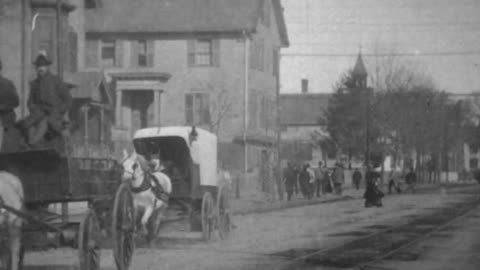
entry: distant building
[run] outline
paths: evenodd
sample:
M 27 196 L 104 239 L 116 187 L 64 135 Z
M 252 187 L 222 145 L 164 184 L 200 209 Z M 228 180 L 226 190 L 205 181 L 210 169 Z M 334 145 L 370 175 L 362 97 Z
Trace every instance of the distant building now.
M 325 113 L 328 106 L 329 94 L 307 93 L 299 94 L 284 94 L 280 95 L 280 118 L 282 130 L 281 135 L 282 146 L 280 155 L 281 159 L 299 162 L 311 161 L 315 163 L 321 160 L 325 162 L 328 158 L 326 151 L 320 147 L 319 141 L 328 137 L 326 129 L 326 122 Z

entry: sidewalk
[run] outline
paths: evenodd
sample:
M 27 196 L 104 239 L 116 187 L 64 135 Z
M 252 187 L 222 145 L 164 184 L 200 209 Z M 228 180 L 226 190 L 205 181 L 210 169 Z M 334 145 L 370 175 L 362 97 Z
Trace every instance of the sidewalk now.
M 329 202 L 359 198 L 363 197 L 364 189 L 357 190 L 351 189 L 346 189 L 341 196 L 329 193 L 330 194 L 322 194 L 319 198 L 315 197 L 310 200 L 302 197 L 301 193 L 293 195 L 291 201 L 276 201 L 272 202 L 268 200 L 260 194 L 241 196 L 239 199 L 231 198 L 231 206 L 233 214 L 242 215 L 252 213 L 261 213 L 283 209 Z
M 261 194 L 253 194 L 241 196 L 239 199 L 231 198 L 231 203 L 232 213 L 238 215 L 243 215 L 253 213 L 262 213 L 279 210 L 323 203 L 332 203 L 338 201 L 353 199 L 362 199 L 365 190 L 363 186 L 359 190 L 349 187 L 343 190 L 343 194 L 341 196 L 329 193 L 327 194 L 322 194 L 319 198 L 315 197 L 310 200 L 304 198 L 300 193 L 293 196 L 291 201 L 276 201 L 272 202 L 267 200 L 265 196 Z M 438 184 L 418 183 L 416 187 L 417 191 L 428 190 L 438 188 L 441 186 Z M 387 195 L 388 187 L 386 183 L 382 189 L 386 196 L 386 197 L 396 195 L 398 194 Z

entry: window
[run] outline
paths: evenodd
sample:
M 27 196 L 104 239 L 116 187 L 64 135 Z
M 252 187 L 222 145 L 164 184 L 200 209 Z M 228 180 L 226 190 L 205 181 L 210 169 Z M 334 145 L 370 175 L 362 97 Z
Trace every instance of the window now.
M 302 79 L 301 82 L 301 92 L 304 93 L 308 93 L 308 79 Z
M 153 67 L 154 57 L 154 40 L 135 40 L 131 42 L 131 58 L 130 65 L 134 67 Z
M 140 40 L 138 41 L 137 42 L 137 62 L 138 66 L 147 66 L 147 42 L 144 40 Z
M 77 70 L 77 50 L 78 52 L 77 40 L 78 38 L 76 32 L 75 33 L 73 29 L 68 33 L 68 43 L 67 60 L 67 64 L 68 62 L 67 68 L 69 72 L 76 72 Z
M 188 42 L 188 60 L 190 66 L 219 66 L 219 40 L 205 39 L 201 39 L 197 40 L 192 40 Z
M 190 93 L 185 95 L 185 102 L 186 124 L 189 125 L 206 125 L 210 124 L 210 106 L 209 94 L 205 93 Z
M 250 128 L 254 128 L 258 127 L 258 100 L 256 91 L 251 91 L 250 95 L 249 96 L 249 126 Z
M 196 65 L 200 65 L 209 66 L 212 64 L 212 44 L 211 40 L 197 40 L 195 43 L 195 61 Z
M 85 65 L 88 67 L 111 67 L 115 66 L 118 67 L 122 67 L 123 63 L 123 41 L 107 39 L 103 40 L 91 38 L 87 37 L 85 47 Z
M 102 66 L 108 67 L 115 66 L 115 56 L 116 52 L 115 47 L 115 41 L 109 40 L 102 40 L 101 45 L 101 58 Z
M 260 127 L 265 128 L 267 128 L 268 116 L 268 105 L 269 107 L 268 100 L 264 97 L 262 97 L 261 102 L 261 106 L 260 111 L 261 109 L 260 122 Z

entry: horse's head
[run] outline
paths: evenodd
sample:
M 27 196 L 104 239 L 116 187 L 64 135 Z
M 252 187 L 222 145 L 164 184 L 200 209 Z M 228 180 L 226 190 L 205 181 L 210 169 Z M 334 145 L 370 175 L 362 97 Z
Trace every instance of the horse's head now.
M 121 164 L 123 168 L 122 179 L 123 181 L 130 180 L 142 179 L 144 175 L 144 170 L 146 169 L 145 167 L 147 162 L 146 161 L 142 156 L 134 152 L 132 154 L 128 154 L 125 150 L 124 152 L 124 156 L 122 160 Z

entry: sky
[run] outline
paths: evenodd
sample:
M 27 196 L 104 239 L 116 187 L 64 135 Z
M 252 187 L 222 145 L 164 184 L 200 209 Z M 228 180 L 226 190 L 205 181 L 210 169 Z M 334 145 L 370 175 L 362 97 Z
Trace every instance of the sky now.
M 281 93 L 300 93 L 302 77 L 309 80 L 309 92 L 332 93 L 333 86 L 342 74 L 353 67 L 358 53 L 361 49 L 368 72 L 375 73 L 389 61 L 403 64 L 431 78 L 438 89 L 454 93 L 465 93 L 480 92 L 480 0 L 282 0 L 290 43 L 290 47 L 282 50 L 281 67 Z

